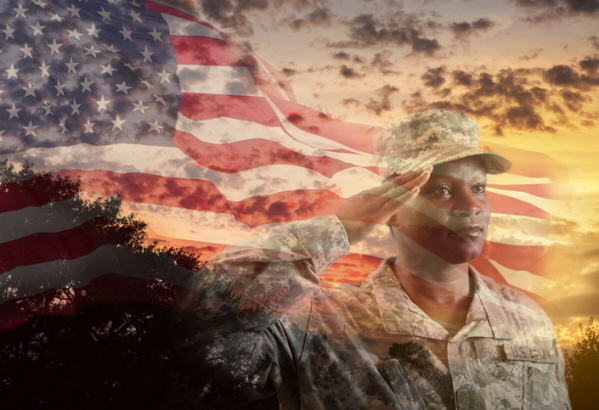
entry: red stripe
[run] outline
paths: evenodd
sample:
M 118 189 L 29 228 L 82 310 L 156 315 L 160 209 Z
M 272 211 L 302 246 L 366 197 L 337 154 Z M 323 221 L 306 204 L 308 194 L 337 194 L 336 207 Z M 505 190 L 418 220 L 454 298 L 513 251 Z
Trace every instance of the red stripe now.
M 201 141 L 189 134 L 176 130 L 174 138 L 174 145 L 201 165 L 208 168 L 229 173 L 233 173 L 271 164 L 288 164 L 314 170 L 330 178 L 339 171 L 354 167 L 354 165 L 338 160 L 327 157 L 306 156 L 289 149 L 275 142 L 269 140 L 255 139 L 241 141 L 228 144 L 213 144 Z
M 177 207 L 187 209 L 233 214 L 238 222 L 247 223 L 251 228 L 268 223 L 301 220 L 313 217 L 334 214 L 346 200 L 327 190 L 310 190 L 281 192 L 273 195 L 252 197 L 238 202 L 228 201 L 213 184 L 207 181 L 199 180 L 167 178 L 140 173 L 121 174 L 107 171 L 92 171 L 68 170 L 59 172 L 63 175 L 81 175 L 84 190 L 107 196 L 115 193 L 125 201 Z
M 497 213 L 523 216 L 539 218 L 548 220 L 552 219 L 552 215 L 530 203 L 514 198 L 492 192 L 487 192 L 491 205 L 493 213 Z
M 299 104 L 269 95 L 273 102 L 287 118 L 291 122 L 299 128 L 307 132 L 318 135 L 343 144 L 351 148 L 368 153 L 373 151 L 372 142 L 381 129 L 380 127 L 362 124 L 352 123 L 335 119 L 321 112 Z
M 220 117 L 227 117 L 240 120 L 253 122 L 267 126 L 280 126 L 280 122 L 276 115 L 266 100 L 262 97 L 238 96 L 209 94 L 189 93 L 182 93 L 179 111 L 181 114 L 193 120 L 200 121 L 212 119 Z
M 232 48 L 223 40 L 209 37 L 193 36 L 172 36 L 170 37 L 176 52 L 178 64 L 193 65 L 222 66 L 243 66 L 247 65 L 245 58 Z
M 2 184 L 0 186 L 0 212 L 6 212 L 21 209 L 30 206 L 41 206 L 47 203 L 63 201 L 71 197 L 76 194 L 76 187 L 66 185 L 55 179 L 54 175 L 43 175 L 27 180 L 19 182 Z
M 153 303 L 158 305 L 169 306 L 179 309 L 184 309 L 186 297 L 190 290 L 166 283 L 112 274 L 107 274 L 93 279 L 86 287 L 65 290 L 61 289 L 49 289 L 27 298 L 10 300 L 0 305 L 0 331 L 22 326 L 31 317 L 37 315 L 75 315 L 80 307 L 85 303 L 102 302 L 115 302 L 120 301 Z
M 102 229 L 112 220 L 105 218 L 95 218 L 75 228 L 55 233 L 37 233 L 12 241 L 0 244 L 0 273 L 8 272 L 18 266 L 32 265 L 61 259 L 68 260 L 77 258 L 89 254 L 101 245 L 122 243 L 124 238 L 114 233 L 108 233 Z

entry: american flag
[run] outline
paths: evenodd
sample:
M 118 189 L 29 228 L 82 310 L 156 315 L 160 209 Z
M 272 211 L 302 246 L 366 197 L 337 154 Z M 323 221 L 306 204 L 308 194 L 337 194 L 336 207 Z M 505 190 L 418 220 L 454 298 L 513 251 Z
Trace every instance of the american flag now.
M 324 113 L 299 104 L 282 76 L 268 63 L 243 49 L 216 27 L 180 10 L 151 1 L 97 0 L 84 1 L 50 0 L 2 0 L 0 15 L 0 160 L 34 163 L 37 169 L 54 171 L 58 175 L 81 179 L 84 191 L 91 196 L 119 195 L 125 208 L 149 223 L 152 236 L 166 242 L 189 246 L 208 257 L 227 245 L 265 232 L 283 223 L 333 213 L 352 196 L 381 182 L 370 147 L 379 127 L 339 121 Z M 0 246 L 6 250 L 23 249 L 0 275 L 2 327 L 16 327 L 34 313 L 48 313 L 35 308 L 36 300 L 52 299 L 56 289 L 69 290 L 77 303 L 56 308 L 59 314 L 72 314 L 93 289 L 110 289 L 96 297 L 141 297 L 115 290 L 129 278 L 166 281 L 176 288 L 185 284 L 185 269 L 168 277 L 157 277 L 147 265 L 132 259 L 125 249 L 102 243 L 77 247 L 69 233 L 81 227 L 69 219 L 29 224 L 33 228 L 0 235 Z M 541 235 L 551 225 L 552 208 L 563 200 L 564 166 L 546 155 L 486 143 L 488 148 L 506 154 L 516 165 L 510 173 L 490 180 L 490 193 L 494 208 L 494 226 L 483 255 L 473 264 L 486 275 L 539 296 L 552 285 L 546 274 L 554 251 Z M 330 269 L 323 280 L 333 282 L 362 280 L 389 252 L 389 243 L 374 238 L 357 246 Z M 22 200 L 8 188 L 2 221 L 35 221 L 55 199 L 38 197 Z M 10 283 L 27 276 L 30 286 L 15 288 Z M 513 236 L 519 225 L 529 227 L 523 235 Z M 19 301 L 29 301 L 29 310 L 17 309 Z M 48 234 L 43 241 L 33 239 L 41 233 Z

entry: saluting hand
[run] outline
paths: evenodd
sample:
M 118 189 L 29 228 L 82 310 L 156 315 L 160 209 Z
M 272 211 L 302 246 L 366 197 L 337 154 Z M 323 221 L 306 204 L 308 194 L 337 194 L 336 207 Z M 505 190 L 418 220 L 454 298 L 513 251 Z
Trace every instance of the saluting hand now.
M 407 202 L 418 195 L 420 187 L 424 185 L 429 178 L 432 169 L 432 165 L 426 165 L 421 173 L 412 171 L 392 176 L 380 186 L 362 192 L 354 196 L 349 202 L 342 206 L 336 214 L 344 226 L 350 243 L 355 243 L 365 238 L 377 225 L 386 224 L 393 215 Z

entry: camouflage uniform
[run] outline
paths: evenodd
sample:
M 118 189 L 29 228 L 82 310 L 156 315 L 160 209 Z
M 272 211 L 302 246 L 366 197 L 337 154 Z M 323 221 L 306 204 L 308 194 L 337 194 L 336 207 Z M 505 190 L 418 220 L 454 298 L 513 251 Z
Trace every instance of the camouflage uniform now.
M 296 223 L 263 236 L 231 247 L 215 257 L 196 278 L 195 287 L 198 299 L 193 301 L 200 314 L 212 316 L 223 325 L 212 349 L 211 359 L 226 364 L 231 377 L 254 398 L 276 391 L 282 409 L 570 409 L 564 377 L 564 362 L 550 321 L 541 308 L 523 293 L 499 284 L 470 268 L 475 284 L 475 292 L 464 327 L 453 337 L 409 299 L 387 260 L 361 284 L 335 287 L 318 286 L 318 275 L 350 250 L 343 224 L 334 216 Z

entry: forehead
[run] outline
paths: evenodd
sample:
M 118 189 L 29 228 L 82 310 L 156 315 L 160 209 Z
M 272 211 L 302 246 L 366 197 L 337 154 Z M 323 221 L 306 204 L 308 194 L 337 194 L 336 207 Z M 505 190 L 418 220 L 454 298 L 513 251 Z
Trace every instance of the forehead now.
M 481 159 L 477 157 L 468 157 L 446 163 L 435 165 L 432 172 L 431 178 L 436 176 L 441 177 L 445 176 L 468 180 L 472 178 L 486 178 L 486 170 Z

